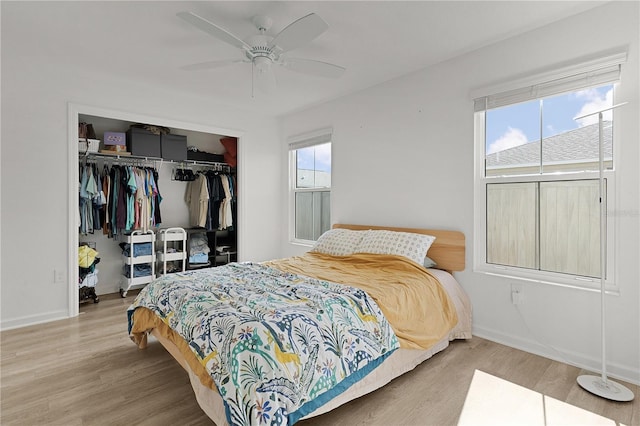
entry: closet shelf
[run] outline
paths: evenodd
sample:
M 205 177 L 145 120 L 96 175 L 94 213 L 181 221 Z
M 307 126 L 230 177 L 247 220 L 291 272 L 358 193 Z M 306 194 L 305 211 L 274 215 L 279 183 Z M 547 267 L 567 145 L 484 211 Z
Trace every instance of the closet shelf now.
M 79 158 L 88 160 L 95 159 L 95 160 L 99 159 L 109 161 L 125 161 L 129 160 L 138 161 L 151 161 L 165 163 L 174 165 L 220 167 L 227 167 L 231 170 L 235 169 L 226 163 L 218 162 L 213 162 L 197 160 L 170 160 L 157 157 L 150 157 L 130 155 L 124 155 L 116 153 L 112 154 L 88 152 L 84 153 L 80 151 Z
M 117 160 L 156 161 L 163 161 L 170 162 L 173 160 L 165 160 L 159 157 L 152 157 L 129 155 L 125 154 L 125 155 L 117 153 L 112 154 L 88 152 L 84 153 L 80 152 L 78 156 L 82 159 L 96 159 L 113 160 Z

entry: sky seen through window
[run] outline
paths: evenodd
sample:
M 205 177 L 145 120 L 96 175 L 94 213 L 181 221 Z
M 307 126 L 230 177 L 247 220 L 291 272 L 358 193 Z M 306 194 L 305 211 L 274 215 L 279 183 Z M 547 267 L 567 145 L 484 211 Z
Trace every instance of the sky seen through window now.
M 487 111 L 486 128 L 486 154 L 488 155 L 525 144 L 556 135 L 598 122 L 598 114 L 575 121 L 574 117 L 597 111 L 613 105 L 613 85 L 607 85 L 563 94 L 539 100 L 535 100 L 494 109 Z M 612 111 L 608 111 L 603 114 L 604 121 L 612 120 Z M 542 126 L 539 120 L 542 109 Z

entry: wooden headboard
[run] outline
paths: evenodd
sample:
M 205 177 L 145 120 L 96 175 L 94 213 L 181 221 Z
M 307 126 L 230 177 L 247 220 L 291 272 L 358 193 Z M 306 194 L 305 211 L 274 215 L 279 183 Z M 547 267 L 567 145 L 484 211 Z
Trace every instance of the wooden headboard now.
M 387 230 L 399 232 L 406 232 L 431 235 L 437 237 L 428 252 L 428 256 L 437 263 L 438 268 L 450 271 L 462 271 L 465 267 L 465 237 L 463 233 L 458 231 L 392 227 L 344 224 L 334 224 L 332 228 L 341 228 L 355 230 Z

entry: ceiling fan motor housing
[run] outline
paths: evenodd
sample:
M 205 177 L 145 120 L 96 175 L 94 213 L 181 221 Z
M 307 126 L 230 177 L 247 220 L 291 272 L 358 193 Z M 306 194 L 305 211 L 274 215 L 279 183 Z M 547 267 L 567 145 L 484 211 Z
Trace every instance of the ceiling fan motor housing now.
M 274 38 L 266 35 L 261 34 L 252 36 L 246 39 L 246 43 L 251 46 L 251 50 L 247 51 L 246 54 L 247 58 L 251 60 L 259 71 L 267 71 L 270 67 L 273 61 L 277 60 L 277 54 L 274 47 L 269 47 L 269 44 Z

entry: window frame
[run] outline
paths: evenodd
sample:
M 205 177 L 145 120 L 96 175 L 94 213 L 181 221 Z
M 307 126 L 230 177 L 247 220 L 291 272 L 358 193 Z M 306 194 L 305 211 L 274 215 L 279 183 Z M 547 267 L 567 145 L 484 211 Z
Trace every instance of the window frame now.
M 495 183 L 542 182 L 599 179 L 599 171 L 572 171 L 549 173 L 539 173 L 505 176 L 487 176 L 485 167 L 486 149 L 485 131 L 486 127 L 486 110 L 494 108 L 478 109 L 478 98 L 476 98 L 474 112 L 474 251 L 473 268 L 475 272 L 512 279 L 594 291 L 599 291 L 601 279 L 597 277 L 589 277 L 571 274 L 487 263 L 487 185 Z M 605 285 L 606 290 L 615 293 L 619 292 L 615 277 L 615 240 L 618 232 L 614 215 L 607 214 L 605 235 L 607 247 L 606 272 Z M 615 131 L 618 113 L 614 109 L 613 114 L 614 129 L 613 134 L 613 156 L 611 169 L 605 169 L 603 175 L 606 180 L 606 189 L 605 200 L 608 213 L 616 209 L 616 167 L 620 141 L 619 132 Z M 534 97 L 530 99 L 542 99 L 555 95 L 608 84 L 613 84 L 614 95 L 618 91 L 619 79 L 607 82 L 592 82 L 581 87 L 573 87 L 569 89 Z M 623 61 L 622 54 L 614 56 L 620 65 Z M 504 106 L 520 102 L 507 102 Z M 540 243 L 538 232 L 536 245 Z M 537 267 L 539 267 L 539 259 L 537 259 Z
M 329 127 L 311 132 L 291 137 L 288 140 L 288 157 L 289 169 L 288 173 L 289 181 L 289 243 L 307 246 L 312 246 L 316 240 L 311 240 L 296 238 L 296 194 L 301 193 L 329 192 L 329 198 L 331 201 L 331 186 L 326 187 L 302 188 L 297 188 L 297 158 L 296 154 L 299 149 L 322 145 L 327 143 L 331 144 L 331 161 L 332 165 L 331 175 L 333 178 L 333 130 Z

